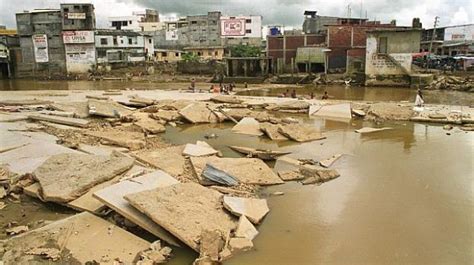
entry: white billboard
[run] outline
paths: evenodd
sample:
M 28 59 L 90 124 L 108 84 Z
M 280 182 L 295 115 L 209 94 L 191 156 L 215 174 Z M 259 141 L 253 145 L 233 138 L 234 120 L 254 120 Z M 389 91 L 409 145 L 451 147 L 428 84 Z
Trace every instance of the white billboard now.
M 90 43 L 94 43 L 94 32 L 92 31 L 64 31 L 63 34 L 63 42 L 66 44 L 75 44 Z
M 37 35 L 33 35 L 32 38 L 34 48 L 35 60 L 38 63 L 42 63 L 49 62 L 48 47 L 48 42 L 47 35 L 43 34 L 39 34 Z
M 245 27 L 246 23 L 245 19 L 222 19 L 221 22 L 221 35 L 224 36 L 244 36 L 246 32 L 246 28 Z
M 68 19 L 86 19 L 86 14 L 84 13 L 68 13 L 66 14 L 67 18 Z

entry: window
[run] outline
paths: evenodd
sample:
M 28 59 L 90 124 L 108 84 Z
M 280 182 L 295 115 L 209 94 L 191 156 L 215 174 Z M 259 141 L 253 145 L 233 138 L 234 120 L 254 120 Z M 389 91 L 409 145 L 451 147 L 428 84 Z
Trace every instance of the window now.
M 212 52 L 210 51 L 208 51 L 208 56 L 212 56 Z
M 178 57 L 179 57 L 179 53 L 175 53 L 175 56 Z
M 105 57 L 106 57 L 106 50 L 98 50 L 98 57 L 102 58 Z
M 107 38 L 101 38 L 100 41 L 101 45 L 108 45 L 108 41 Z
M 250 19 L 246 19 L 245 21 L 247 24 L 252 23 L 252 20 Z
M 118 37 L 114 37 L 116 38 L 113 38 L 113 43 L 114 45 L 118 45 Z
M 202 52 L 197 52 L 198 57 L 199 56 L 202 56 Z
M 216 51 L 214 52 L 215 56 L 218 56 L 218 51 Z
M 81 9 L 80 8 L 80 6 L 76 5 L 74 5 L 74 9 L 77 10 Z
M 128 44 L 131 45 L 132 45 L 132 39 L 130 37 L 128 40 Z
M 64 12 L 67 12 L 65 13 L 69 12 L 69 8 L 64 8 Z
M 380 37 L 378 43 L 377 52 L 381 54 L 386 54 L 387 52 L 387 37 Z
M 246 33 L 249 34 L 253 33 L 252 32 L 251 29 L 246 29 Z
M 152 39 L 148 39 L 149 44 L 153 43 L 152 42 Z
M 121 40 L 121 44 L 124 44 L 124 40 L 122 38 Z
M 132 21 L 129 21 L 129 24 L 132 24 Z
M 197 24 L 197 21 L 191 21 L 191 24 Z
M 167 57 L 167 53 L 165 52 L 161 52 L 161 56 L 163 57 Z

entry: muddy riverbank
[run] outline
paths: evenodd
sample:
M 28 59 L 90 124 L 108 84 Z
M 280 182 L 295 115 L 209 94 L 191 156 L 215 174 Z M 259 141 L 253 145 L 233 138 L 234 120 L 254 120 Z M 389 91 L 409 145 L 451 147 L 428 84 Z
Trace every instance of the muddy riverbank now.
M 472 185 L 472 152 L 474 145 L 471 129 L 473 111 L 468 104 L 428 105 L 420 111 L 413 111 L 413 104 L 402 98 L 395 100 L 384 94 L 356 95 L 364 100 L 293 100 L 285 98 L 253 96 L 221 97 L 207 93 L 184 93 L 174 90 L 120 89 L 104 92 L 102 86 L 91 89 L 0 91 L 3 106 L 0 125 L 4 138 L 2 142 L 3 158 L 16 171 L 22 172 L 27 169 L 16 160 L 30 159 L 34 152 L 9 155 L 10 150 L 20 150 L 24 146 L 9 147 L 19 139 L 35 146 L 39 140 L 52 147 L 69 152 L 104 152 L 106 147 L 132 157 L 149 169 L 159 168 L 185 183 L 202 181 L 193 177 L 188 157 L 180 155 L 185 145 L 190 144 L 199 151 L 198 141 L 202 141 L 228 159 L 243 157 L 228 146 L 244 146 L 258 149 L 291 152 L 289 157 L 315 163 L 338 154 L 344 155 L 331 166 L 341 177 L 319 185 L 306 185 L 293 181 L 273 186 L 239 185 L 234 192 L 267 200 L 270 211 L 260 224 L 254 224 L 260 234 L 253 240 L 253 249 L 225 260 L 224 264 L 426 264 L 468 264 L 474 258 L 470 248 L 474 243 L 471 210 L 474 205 Z M 22 194 L 19 203 L 12 202 L 16 195 L 2 200 L 7 206 L 0 211 L 0 224 L 27 225 L 32 229 L 73 214 L 68 208 L 49 206 L 38 200 L 28 199 Z M 235 133 L 233 119 L 243 120 L 252 119 L 241 131 L 253 133 L 255 123 L 275 124 L 277 132 L 288 140 L 276 141 L 267 135 L 258 136 Z M 172 247 L 174 256 L 168 264 L 190 264 L 199 256 L 194 249 Z M 156 240 L 155 236 L 130 229 L 134 234 L 134 240 Z M 127 230 L 131 226 L 114 223 L 114 214 L 105 210 L 105 220 Z M 38 111 L 49 110 L 47 117 L 54 124 L 38 122 Z M 264 164 L 276 173 L 284 168 L 279 160 Z M 387 130 L 369 133 L 355 133 L 358 128 L 382 128 Z M 83 106 L 90 117 L 68 120 L 59 117 L 84 115 Z M 304 130 L 310 129 L 308 136 L 289 130 L 295 127 Z M 165 227 L 177 234 L 183 233 L 165 222 Z M 79 202 L 71 201 L 66 206 L 74 208 Z M 310 135 L 314 137 L 310 141 L 302 140 Z M 185 243 L 194 247 L 193 240 Z M 430 123 L 412 122 L 413 119 Z M 81 146 L 94 145 L 97 149 Z M 110 100 L 97 100 L 106 97 Z

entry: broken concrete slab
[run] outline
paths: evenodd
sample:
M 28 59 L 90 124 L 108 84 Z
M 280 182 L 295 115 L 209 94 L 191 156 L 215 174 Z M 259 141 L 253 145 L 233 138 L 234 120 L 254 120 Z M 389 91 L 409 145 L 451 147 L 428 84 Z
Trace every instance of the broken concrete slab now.
M 221 103 L 236 104 L 240 104 L 244 101 L 243 100 L 238 98 L 238 97 L 226 95 L 219 95 L 215 96 L 212 96 L 210 100 L 214 102 Z
M 134 154 L 134 157 L 140 161 L 151 165 L 166 172 L 172 176 L 176 177 L 181 175 L 184 173 L 185 159 L 182 155 L 184 150 L 184 146 L 174 146 L 170 147 L 152 150 L 141 151 Z
M 308 115 L 311 116 L 315 113 L 321 109 L 322 105 L 311 105 L 309 108 Z
M 59 111 L 55 110 L 54 111 L 48 110 L 43 110 L 39 112 L 39 114 L 48 115 L 64 117 L 70 117 L 70 118 L 74 117 L 74 113 L 72 112 Z
M 239 184 L 239 182 L 236 178 L 229 174 L 221 170 L 217 169 L 211 165 L 210 164 L 206 164 L 201 176 L 205 179 L 209 180 L 212 183 L 217 183 L 223 185 L 230 186 L 234 186 Z
M 150 117 L 149 118 L 149 113 L 139 112 L 133 113 L 133 117 L 138 120 L 132 123 L 139 127 L 140 127 L 144 132 L 152 134 L 156 134 L 161 133 L 166 131 L 166 130 L 165 126 L 159 123 L 154 119 Z
M 138 253 L 148 248 L 149 244 L 146 240 L 140 238 L 98 217 L 86 212 L 84 212 L 52 223 L 38 229 L 33 230 L 7 240 L 4 245 L 5 252 L 2 259 L 7 264 L 29 264 L 37 262 L 36 254 L 27 254 L 28 251 L 39 248 L 57 248 L 60 252 L 60 257 L 57 262 L 60 263 L 69 263 L 73 261 L 84 264 L 93 260 L 103 263 L 106 257 L 110 261 L 117 259 L 126 264 L 132 264 Z
M 130 102 L 139 103 L 148 106 L 153 105 L 155 102 L 155 100 L 149 98 L 145 98 L 136 96 L 133 97 L 129 99 Z
M 59 154 L 49 158 L 39 167 L 34 172 L 34 177 L 40 184 L 42 197 L 45 201 L 49 201 L 61 203 L 66 203 L 75 199 L 86 193 L 90 189 L 96 185 L 109 180 L 131 168 L 134 162 L 131 158 L 120 156 L 121 157 L 111 156 L 98 156 L 78 154 Z
M 253 240 L 258 234 L 259 233 L 252 223 L 251 223 L 245 215 L 241 215 L 239 219 L 239 221 L 235 234 L 236 237 L 247 238 L 245 239 Z
M 260 123 L 254 118 L 249 117 L 245 117 L 236 125 L 232 128 L 232 132 L 240 134 L 244 134 L 248 135 L 259 136 L 263 135 L 263 133 L 260 129 Z
M 77 127 L 66 125 L 60 124 L 49 122 L 44 121 L 40 121 L 40 124 L 45 126 L 52 127 L 56 129 L 65 130 L 71 130 L 78 131 L 83 129 L 84 128 Z
M 196 176 L 201 182 L 203 171 L 207 164 L 232 176 L 239 180 L 239 182 L 247 184 L 267 185 L 282 184 L 283 182 L 262 160 L 251 158 L 230 158 L 208 157 L 191 157 L 191 163 Z
M 28 119 L 27 115 L 20 114 L 6 113 L 0 113 L 0 122 L 14 122 L 26 120 Z
M 207 232 L 206 230 L 202 232 L 200 239 L 200 257 L 209 257 L 210 259 L 211 260 L 216 262 L 219 261 L 219 254 L 223 247 L 225 242 L 222 235 L 218 230 L 208 231 Z
M 300 110 L 309 109 L 309 108 L 311 104 L 305 101 L 299 100 L 290 100 L 292 101 L 288 101 L 282 102 L 277 104 L 280 110 L 282 109 L 291 110 Z
M 58 103 L 50 104 L 50 107 L 58 111 L 70 112 L 74 113 L 74 116 L 78 118 L 87 118 L 89 115 L 89 111 L 88 104 L 85 100 L 84 102 L 76 102 Z
M 303 124 L 287 124 L 285 125 L 280 125 L 278 129 L 279 133 L 280 133 L 290 139 L 299 142 L 304 142 L 325 139 L 326 137 L 321 134 L 314 126 Z
M 266 199 L 245 198 L 241 197 L 236 197 L 224 196 L 223 203 L 224 207 L 228 210 L 233 214 L 237 216 L 241 216 L 243 215 L 247 217 L 252 223 L 257 224 L 261 222 L 261 221 L 269 211 Z
M 158 188 L 133 194 L 126 195 L 125 199 L 136 208 L 147 215 L 154 221 L 174 235 L 186 244 L 196 251 L 200 251 L 199 240 L 203 231 L 218 231 L 220 234 L 225 235 L 235 228 L 237 223 L 230 215 L 225 212 L 222 203 L 222 194 L 217 191 L 206 188 L 198 184 L 192 183 L 181 183 L 166 187 Z
M 352 109 L 352 113 L 356 116 L 361 117 L 365 117 L 366 115 L 365 111 L 364 111 L 360 109 Z
M 393 129 L 391 127 L 375 128 L 367 127 L 363 127 L 363 128 L 355 130 L 355 132 L 363 134 L 366 133 L 370 133 L 377 132 L 387 130 Z
M 206 104 L 202 103 L 198 102 L 200 103 L 193 103 L 184 108 L 179 111 L 179 114 L 188 121 L 192 123 L 214 123 L 218 121 L 218 118 L 214 112 L 210 110 Z
M 280 171 L 282 172 L 278 172 L 279 177 L 284 181 L 292 181 L 301 180 L 305 178 L 302 174 L 299 173 L 299 171 Z
M 145 139 L 143 133 L 135 132 L 128 132 L 117 130 L 109 130 L 105 131 L 98 131 L 84 132 L 88 135 L 96 137 L 105 140 L 111 144 L 119 146 L 128 148 L 131 150 L 137 150 L 143 148 L 145 145 Z
M 323 167 L 327 168 L 331 166 L 334 163 L 341 157 L 342 157 L 342 154 L 336 154 L 331 157 L 327 159 L 319 161 L 319 164 Z
M 321 107 L 318 111 L 313 114 L 314 116 L 327 118 L 344 119 L 350 120 L 352 118 L 351 111 L 351 104 L 349 103 L 344 103 L 342 104 L 326 105 Z
M 179 183 L 177 180 L 161 170 L 158 170 L 151 173 L 147 174 L 131 179 L 122 181 L 94 192 L 93 196 L 112 209 L 127 219 L 168 243 L 179 247 L 179 241 L 160 226 L 151 220 L 150 218 L 133 207 L 124 198 L 125 195 L 137 193 L 142 191 L 154 189 L 160 187 L 164 187 Z
M 128 115 L 132 113 L 133 112 L 118 103 L 113 101 L 106 101 L 94 100 L 92 99 L 88 101 L 89 114 L 91 115 L 105 117 L 114 118 Z
M 126 148 L 122 147 L 112 147 L 104 145 L 98 145 L 94 146 L 85 144 L 80 144 L 78 145 L 77 150 L 81 151 L 88 154 L 95 155 L 109 156 L 110 155 L 115 151 L 120 152 L 126 152 L 130 151 Z
M 63 117 L 51 115 L 39 114 L 31 114 L 27 116 L 29 119 L 39 121 L 44 121 L 61 124 L 66 125 L 74 126 L 83 128 L 88 126 L 90 122 L 87 120 L 75 118 Z
M 304 165 L 300 167 L 300 173 L 306 177 L 306 179 L 302 182 L 304 185 L 309 184 L 313 184 L 326 182 L 333 179 L 338 178 L 340 175 L 336 170 L 332 169 L 327 169 L 322 167 L 310 165 Z
M 53 103 L 54 102 L 46 100 L 30 99 L 21 99 L 19 100 L 0 100 L 0 105 L 7 106 L 13 106 L 32 105 L 45 105 Z
M 277 159 L 277 157 L 284 155 L 290 154 L 292 152 L 270 150 L 256 149 L 247 147 L 233 146 L 229 146 L 231 149 L 237 152 L 244 154 L 248 157 L 252 158 L 253 157 L 268 161 Z
M 260 126 L 260 130 L 272 140 L 276 140 L 279 141 L 284 140 L 288 140 L 288 138 L 287 137 L 283 135 L 278 131 L 279 125 L 277 125 L 266 122 L 267 123 L 261 123 Z
M 213 148 L 206 143 L 207 142 L 198 141 L 198 143 L 194 144 L 186 144 L 186 145 L 183 151 L 183 155 L 192 156 L 205 156 L 214 155 L 218 153 L 218 151 Z
M 159 110 L 155 113 L 150 114 L 150 117 L 154 119 L 160 120 L 164 120 L 169 122 L 178 120 L 182 117 L 181 116 L 178 112 L 179 111 L 169 110 Z
M 252 241 L 246 238 L 231 238 L 229 241 L 229 248 L 232 253 L 244 252 L 252 249 L 253 248 L 253 244 Z

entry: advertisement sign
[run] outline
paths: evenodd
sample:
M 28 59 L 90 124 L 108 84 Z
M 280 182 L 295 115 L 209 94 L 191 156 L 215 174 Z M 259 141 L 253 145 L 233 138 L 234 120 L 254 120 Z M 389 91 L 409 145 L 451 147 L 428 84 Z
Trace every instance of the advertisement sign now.
M 92 31 L 64 31 L 63 34 L 63 42 L 66 44 L 73 44 L 90 43 L 94 43 L 94 32 Z
M 35 60 L 38 63 L 42 63 L 49 62 L 48 47 L 48 42 L 47 35 L 43 34 L 39 34 L 41 35 L 34 35 L 32 36 L 33 44 L 34 48 Z
M 178 30 L 169 30 L 167 31 L 166 32 L 166 40 L 178 40 Z
M 67 19 L 86 19 L 86 14 L 84 13 L 67 13 L 66 16 Z
M 221 35 L 224 36 L 244 36 L 245 34 L 245 19 L 224 19 L 222 20 L 221 21 Z
M 465 34 L 452 34 L 451 36 L 451 40 L 465 40 L 466 37 Z

